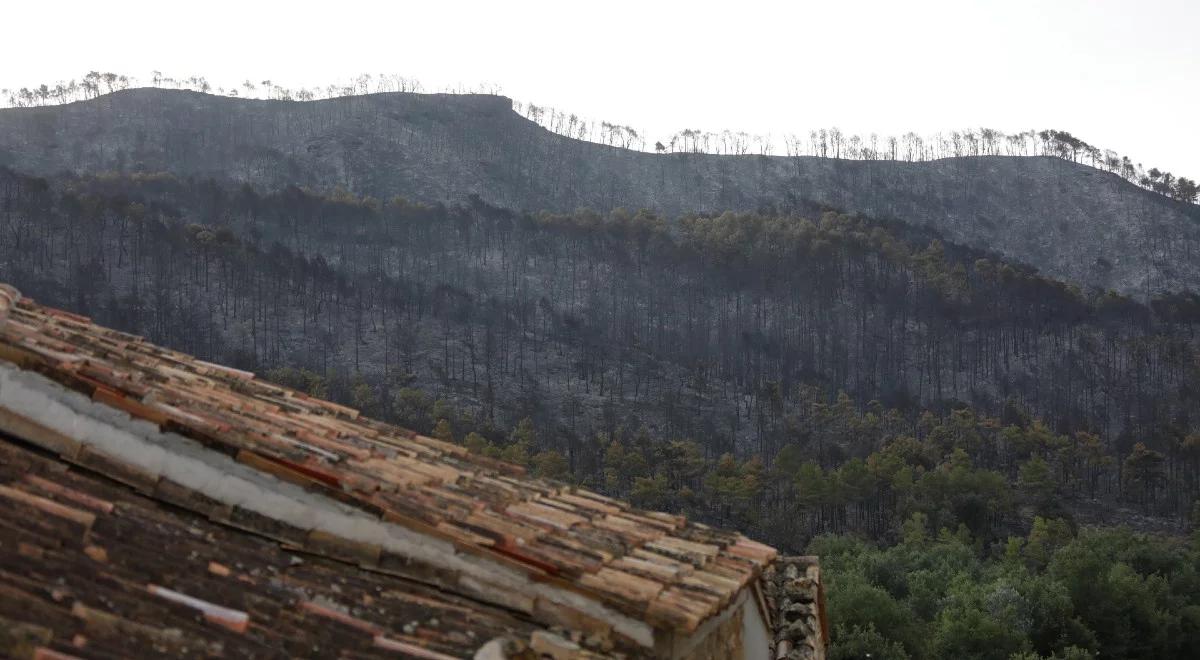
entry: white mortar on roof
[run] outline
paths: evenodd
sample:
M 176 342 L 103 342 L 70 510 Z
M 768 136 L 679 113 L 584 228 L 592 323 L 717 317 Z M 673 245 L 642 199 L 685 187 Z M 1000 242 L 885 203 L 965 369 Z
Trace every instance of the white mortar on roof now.
M 0 361 L 0 406 L 70 438 L 111 459 L 159 477 L 163 477 L 227 505 L 233 505 L 304 530 L 317 530 L 353 541 L 378 545 L 385 550 L 509 589 L 565 605 L 612 625 L 615 631 L 650 649 L 654 647 L 654 629 L 648 624 L 615 611 L 584 595 L 529 580 L 527 575 L 502 564 L 458 553 L 452 544 L 370 516 L 358 510 L 256 470 L 177 434 L 161 431 L 156 425 L 96 402 L 45 377 Z

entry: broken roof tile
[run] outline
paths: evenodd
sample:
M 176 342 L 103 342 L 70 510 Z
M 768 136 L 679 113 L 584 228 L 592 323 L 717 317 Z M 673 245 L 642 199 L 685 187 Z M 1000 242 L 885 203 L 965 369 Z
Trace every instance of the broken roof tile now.
M 172 602 L 178 603 L 199 611 L 203 614 L 206 620 L 225 627 L 236 632 L 244 633 L 250 621 L 249 615 L 245 612 L 221 606 L 169 589 L 151 584 L 146 589 L 151 593 Z

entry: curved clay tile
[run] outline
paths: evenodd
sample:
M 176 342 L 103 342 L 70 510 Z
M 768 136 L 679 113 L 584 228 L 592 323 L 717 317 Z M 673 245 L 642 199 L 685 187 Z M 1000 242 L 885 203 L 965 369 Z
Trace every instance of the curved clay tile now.
M 6 284 L 0 283 L 0 327 L 4 324 L 9 314 L 9 310 L 20 300 L 21 296 L 20 292 L 12 286 Z

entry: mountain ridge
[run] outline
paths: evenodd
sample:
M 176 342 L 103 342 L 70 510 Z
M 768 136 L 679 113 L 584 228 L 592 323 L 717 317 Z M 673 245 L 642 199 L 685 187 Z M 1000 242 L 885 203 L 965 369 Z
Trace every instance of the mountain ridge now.
M 322 189 L 342 187 L 354 193 L 384 198 L 398 195 L 426 203 L 465 201 L 473 196 L 503 208 L 566 211 L 584 207 L 600 210 L 648 208 L 670 216 L 775 208 L 785 210 L 809 202 L 864 215 L 926 227 L 958 243 L 995 252 L 1055 277 L 1089 288 L 1110 289 L 1147 299 L 1158 293 L 1200 290 L 1200 265 L 1192 265 L 1200 251 L 1200 209 L 1136 187 L 1115 174 L 1049 156 L 970 156 L 918 162 L 838 159 L 809 156 L 718 155 L 689 153 L 653 154 L 558 135 L 517 114 L 506 96 L 391 92 L 304 102 L 228 98 L 189 91 L 146 88 L 127 90 L 67 105 L 0 110 L 0 164 L 37 174 L 142 171 L 242 181 L 271 189 L 293 184 Z

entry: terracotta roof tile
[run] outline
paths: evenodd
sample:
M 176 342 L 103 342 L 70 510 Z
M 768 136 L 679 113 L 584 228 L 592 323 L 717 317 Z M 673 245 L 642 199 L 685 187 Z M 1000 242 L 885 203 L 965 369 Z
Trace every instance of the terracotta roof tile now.
M 815 557 L 807 556 L 780 557 L 764 573 L 762 582 L 766 608 L 774 634 L 775 657 L 803 657 L 823 659 L 829 638 L 829 626 L 825 615 L 824 594 L 819 568 Z
M 717 612 L 776 558 L 774 550 L 735 534 L 692 523 L 677 515 L 641 511 L 599 494 L 526 476 L 522 468 L 472 454 L 464 448 L 360 416 L 357 411 L 259 380 L 254 374 L 205 362 L 93 324 L 88 319 L 37 305 L 0 286 L 0 359 L 34 370 L 115 409 L 197 441 L 256 470 L 283 478 L 371 515 L 456 544 L 465 551 L 502 562 L 516 561 L 528 571 L 563 580 L 601 603 L 622 611 L 655 612 L 656 620 L 689 629 Z M 185 490 L 126 465 L 115 464 L 86 446 L 72 459 L 163 499 L 261 533 L 273 523 L 254 513 L 205 501 L 205 493 Z M 107 511 L 103 503 L 28 481 L 36 495 L 0 485 L 0 497 L 82 524 Z M 283 525 L 276 532 L 301 548 L 310 537 Z M 384 552 L 374 558 L 381 565 L 390 561 Z M 213 557 L 221 565 L 229 565 L 227 558 Z M 54 441 L 69 449 L 68 439 Z
M 77 523 L 86 530 L 90 528 L 96 519 L 94 514 L 57 503 L 52 500 L 20 490 L 6 486 L 0 485 L 0 496 L 39 510 L 45 513 Z
M 246 534 L 156 501 L 102 478 L 64 468 L 57 460 L 0 438 L 0 481 L 7 496 L 0 498 L 0 626 L 35 630 L 44 657 L 262 657 L 350 656 L 357 653 L 433 658 L 467 657 L 489 640 L 503 635 L 526 640 L 536 628 L 506 611 L 429 586 L 311 555 L 296 555 L 259 536 Z M 77 534 L 85 518 L 46 505 L 52 497 L 89 505 L 90 529 L 86 542 Z
M 203 613 L 205 620 L 225 627 L 239 633 L 244 633 L 248 626 L 250 619 L 246 612 L 218 605 L 169 589 L 151 584 L 146 587 L 149 592 L 166 600 L 184 605 Z

